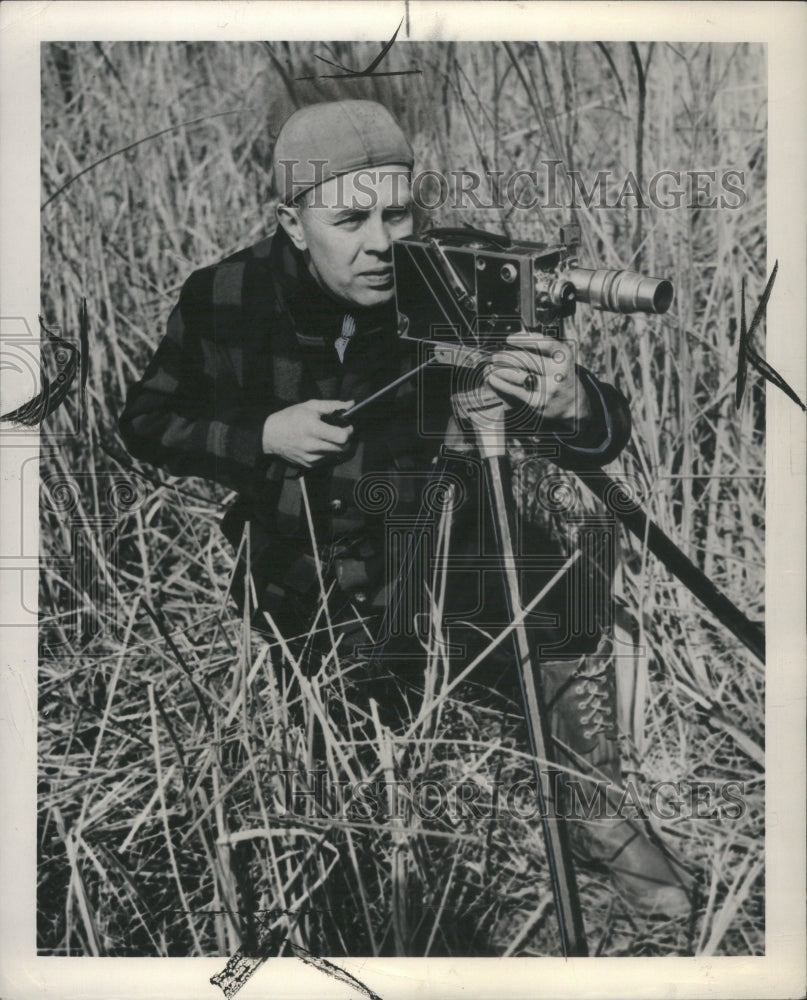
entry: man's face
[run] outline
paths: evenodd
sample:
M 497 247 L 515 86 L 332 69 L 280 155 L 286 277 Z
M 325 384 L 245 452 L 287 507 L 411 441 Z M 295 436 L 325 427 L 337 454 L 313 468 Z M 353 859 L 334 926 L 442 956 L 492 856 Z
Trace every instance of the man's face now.
M 348 304 L 363 307 L 377 306 L 390 300 L 394 294 L 391 247 L 393 240 L 410 235 L 413 231 L 411 187 L 409 170 L 404 166 L 391 165 L 370 169 L 364 169 L 329 180 L 306 194 L 302 205 L 279 210 L 279 218 L 297 247 L 309 251 L 311 272 L 323 287 Z

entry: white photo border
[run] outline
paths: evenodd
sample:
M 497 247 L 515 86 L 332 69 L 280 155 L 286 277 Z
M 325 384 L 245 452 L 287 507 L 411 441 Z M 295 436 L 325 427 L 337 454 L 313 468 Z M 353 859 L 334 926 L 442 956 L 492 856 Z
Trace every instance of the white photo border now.
M 67 2 L 58 4 L 12 0 L 0 7 L 0 117 L 2 245 L 0 259 L 0 317 L 23 317 L 34 330 L 39 309 L 40 43 L 52 40 L 111 40 L 386 39 L 405 15 L 412 40 L 465 39 L 752 41 L 768 45 L 769 101 L 768 268 L 779 259 L 779 274 L 767 314 L 766 358 L 805 397 L 805 297 L 807 209 L 807 140 L 804 109 L 807 104 L 807 13 L 801 4 L 710 3 L 460 2 L 189 2 Z M 803 996 L 805 991 L 805 486 L 805 415 L 781 393 L 767 390 L 767 655 L 766 956 L 745 958 L 517 959 L 341 959 L 337 963 L 386 1000 L 408 997 L 616 997 L 738 998 Z M 20 589 L 4 580 L 0 594 L 4 620 L 19 624 L 2 632 L 1 738 L 3 834 L 0 844 L 2 907 L 0 914 L 0 995 L 9 998 L 215 998 L 222 995 L 208 980 L 224 966 L 222 959 L 41 958 L 35 954 L 37 623 L 21 608 Z M 355 996 L 357 992 L 292 958 L 268 959 L 239 993 L 239 1000 Z M 0 532 L 3 556 L 21 554 L 21 506 L 37 502 L 36 491 L 22 499 L 21 465 L 38 454 L 35 433 L 9 447 L 0 432 L 0 476 L 3 486 Z

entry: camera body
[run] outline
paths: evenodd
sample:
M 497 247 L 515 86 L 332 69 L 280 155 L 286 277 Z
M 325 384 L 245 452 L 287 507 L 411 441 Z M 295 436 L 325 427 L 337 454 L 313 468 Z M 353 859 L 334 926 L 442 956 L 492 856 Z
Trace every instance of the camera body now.
M 562 337 L 563 318 L 573 315 L 578 301 L 607 311 L 662 313 L 668 309 L 674 293 L 670 281 L 622 270 L 581 268 L 578 263 L 579 227 L 563 227 L 556 244 L 514 240 L 475 229 L 436 229 L 393 242 L 393 262 L 399 335 L 407 339 L 485 350 L 496 349 L 509 334 L 522 330 L 540 330 L 545 336 Z

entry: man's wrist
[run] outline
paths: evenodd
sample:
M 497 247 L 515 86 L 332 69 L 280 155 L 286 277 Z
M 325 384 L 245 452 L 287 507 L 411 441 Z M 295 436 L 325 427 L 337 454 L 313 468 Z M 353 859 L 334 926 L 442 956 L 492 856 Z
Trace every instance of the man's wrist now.
M 606 404 L 599 391 L 597 383 L 586 369 L 577 367 L 577 389 L 578 395 L 577 420 L 564 431 L 555 429 L 556 435 L 562 440 L 564 445 L 570 448 L 594 451 L 606 448 L 610 442 L 611 432 L 611 424 Z
M 545 429 L 551 432 L 574 440 L 578 438 L 587 439 L 594 435 L 602 435 L 601 408 L 593 406 L 581 370 L 577 369 L 575 377 L 575 390 L 572 415 L 549 419 L 544 418 Z
M 556 439 L 566 451 L 570 461 L 599 467 L 613 461 L 626 445 L 630 435 L 631 423 L 629 406 L 624 398 L 613 386 L 599 382 L 587 369 L 579 368 L 579 376 L 592 409 L 592 416 L 585 427 L 581 427 L 578 433 L 573 436 L 555 435 Z

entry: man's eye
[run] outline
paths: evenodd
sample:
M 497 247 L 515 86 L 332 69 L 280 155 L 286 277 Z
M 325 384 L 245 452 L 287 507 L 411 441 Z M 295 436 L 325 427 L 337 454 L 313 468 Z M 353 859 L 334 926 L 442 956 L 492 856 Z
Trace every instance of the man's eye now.
M 407 218 L 410 214 L 410 207 L 403 207 L 405 208 L 393 209 L 388 210 L 386 214 L 389 219 L 393 221 L 398 221 Z
M 350 227 L 354 228 L 363 221 L 363 216 L 357 214 L 344 217 L 337 222 L 337 225 L 344 227 Z

